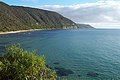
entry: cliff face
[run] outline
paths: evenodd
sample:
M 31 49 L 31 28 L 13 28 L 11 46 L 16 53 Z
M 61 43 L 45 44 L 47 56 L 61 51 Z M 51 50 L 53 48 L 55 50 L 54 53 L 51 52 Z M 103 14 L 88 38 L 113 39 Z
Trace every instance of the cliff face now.
M 76 24 L 77 23 L 75 23 L 67 18 L 66 18 L 59 14 L 55 12 L 51 11 L 44 10 L 40 9 L 27 7 L 17 6 L 11 6 L 6 4 L 2 2 L 0 2 L 0 31 L 13 31 L 18 30 L 33 29 L 58 29 L 79 28 Z

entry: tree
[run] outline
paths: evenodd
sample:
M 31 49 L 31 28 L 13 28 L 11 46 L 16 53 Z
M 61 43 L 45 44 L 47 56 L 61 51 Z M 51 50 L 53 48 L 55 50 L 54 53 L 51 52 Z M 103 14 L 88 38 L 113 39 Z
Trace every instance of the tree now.
M 29 52 L 25 50 L 24 50 L 18 45 L 13 45 L 6 47 L 6 51 L 3 56 L 0 57 L 0 80 L 56 80 L 57 77 L 56 72 L 47 67 L 46 66 L 45 61 L 45 57 L 43 56 L 39 56 L 34 52 Z

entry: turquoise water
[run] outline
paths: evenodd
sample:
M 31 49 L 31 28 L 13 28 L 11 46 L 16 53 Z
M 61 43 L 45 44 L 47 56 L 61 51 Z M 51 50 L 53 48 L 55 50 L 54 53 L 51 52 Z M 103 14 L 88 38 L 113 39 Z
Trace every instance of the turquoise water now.
M 52 67 L 54 69 L 55 67 L 68 69 L 72 71 L 73 71 L 73 73 L 66 76 L 60 76 L 59 78 L 60 80 L 64 79 L 73 80 L 120 80 L 120 30 L 106 30 L 100 29 L 102 30 L 94 29 L 87 30 L 83 29 L 77 30 L 73 29 L 75 30 L 59 30 L 37 31 L 21 33 L 14 34 L 0 35 L 0 51 L 3 52 L 4 50 L 4 45 L 6 45 L 16 43 L 20 43 L 23 48 L 31 51 L 33 50 L 37 52 L 39 55 L 43 55 L 46 57 L 46 61 L 48 65 Z

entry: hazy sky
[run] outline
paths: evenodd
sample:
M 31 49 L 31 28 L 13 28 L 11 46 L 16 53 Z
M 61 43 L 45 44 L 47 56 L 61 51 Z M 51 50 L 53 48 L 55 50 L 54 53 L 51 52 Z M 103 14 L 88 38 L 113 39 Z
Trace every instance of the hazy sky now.
M 92 25 L 97 28 L 120 28 L 120 0 L 1 0 L 11 5 L 16 5 L 27 6 L 40 8 L 44 9 L 58 12 L 64 16 L 74 21 L 74 22 L 81 23 L 88 23 Z

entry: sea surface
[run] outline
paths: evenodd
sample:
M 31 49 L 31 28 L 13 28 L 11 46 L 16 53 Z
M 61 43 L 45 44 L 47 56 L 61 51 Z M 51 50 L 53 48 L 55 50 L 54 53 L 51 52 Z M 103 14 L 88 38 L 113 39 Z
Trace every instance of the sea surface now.
M 75 29 L 71 30 L 51 30 L 39 31 L 25 32 L 14 34 L 10 34 L 0 35 L 0 51 L 2 55 L 4 51 L 4 46 L 7 45 L 16 43 L 20 43 L 23 48 L 28 50 L 31 51 L 36 51 L 38 55 L 43 55 L 45 56 L 47 65 L 52 68 L 56 70 L 58 75 L 59 75 L 58 80 L 104 80 L 120 80 L 120 30 L 104 29 Z

